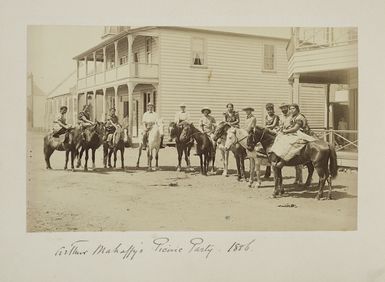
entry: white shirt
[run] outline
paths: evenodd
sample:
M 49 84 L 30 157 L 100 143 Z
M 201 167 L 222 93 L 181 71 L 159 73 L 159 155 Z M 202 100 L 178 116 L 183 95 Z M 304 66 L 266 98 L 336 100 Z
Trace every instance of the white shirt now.
M 179 123 L 182 121 L 189 121 L 190 117 L 190 116 L 188 112 L 184 112 L 180 111 L 181 112 L 177 112 L 175 115 L 174 121 L 178 124 Z
M 142 122 L 145 124 L 154 124 L 158 122 L 159 118 L 158 114 L 155 112 L 150 112 L 148 111 L 144 113 L 143 116 Z

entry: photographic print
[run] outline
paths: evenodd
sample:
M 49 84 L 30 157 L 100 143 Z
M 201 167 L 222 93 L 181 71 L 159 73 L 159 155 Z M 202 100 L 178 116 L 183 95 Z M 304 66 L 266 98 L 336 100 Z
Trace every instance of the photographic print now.
M 122 231 L 344 231 L 357 229 L 358 118 L 358 36 L 356 27 L 210 27 L 162 26 L 70 26 L 30 25 L 27 29 L 27 204 L 26 216 L 27 232 Z

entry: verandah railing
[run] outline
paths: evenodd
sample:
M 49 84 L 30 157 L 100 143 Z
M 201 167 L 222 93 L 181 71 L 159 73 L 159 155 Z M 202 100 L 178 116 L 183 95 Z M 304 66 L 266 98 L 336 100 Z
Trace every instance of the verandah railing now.
M 322 128 L 314 128 L 312 130 L 317 137 L 326 141 L 334 145 L 336 150 L 336 151 L 353 152 L 358 152 L 358 130 L 338 130 Z

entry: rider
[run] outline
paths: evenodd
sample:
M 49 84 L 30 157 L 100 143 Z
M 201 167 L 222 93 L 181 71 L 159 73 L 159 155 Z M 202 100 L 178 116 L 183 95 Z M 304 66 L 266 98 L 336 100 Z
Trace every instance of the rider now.
M 177 124 L 175 125 L 179 125 L 182 122 L 187 121 L 185 122 L 189 122 L 190 116 L 191 115 L 187 112 L 186 111 L 186 105 L 183 103 L 179 105 L 180 109 L 180 111 L 175 114 L 174 121 Z
M 60 107 L 60 113 L 56 119 L 56 120 L 53 121 L 54 125 L 52 131 L 52 136 L 55 137 L 60 137 L 60 135 L 64 134 L 68 131 L 67 130 L 71 128 L 71 125 L 67 125 L 66 120 L 66 114 L 68 110 L 67 106 L 64 106 Z
M 158 115 L 154 110 L 154 104 L 150 101 L 147 105 L 148 111 L 143 114 L 142 122 L 143 124 L 143 138 L 142 142 L 143 146 L 143 150 L 145 150 L 147 146 L 148 140 L 148 134 L 153 125 L 156 124 L 160 125 L 160 120 Z M 160 129 L 161 135 L 161 139 L 160 148 L 164 148 L 163 143 L 163 131 L 161 127 Z
M 275 114 L 274 109 L 274 104 L 270 103 L 267 103 L 265 107 L 267 112 L 267 114 L 265 118 L 265 127 L 271 130 L 277 131 L 279 128 L 279 119 L 278 115 Z
M 240 121 L 238 112 L 234 111 L 234 107 L 232 103 L 228 103 L 226 106 L 227 110 L 224 114 L 224 121 L 228 123 L 230 126 L 239 128 L 239 123 Z
M 292 118 L 291 114 L 289 111 L 289 106 L 291 106 L 287 103 L 282 103 L 280 106 L 281 112 L 282 112 L 279 119 L 279 127 L 281 131 L 290 127 Z
M 203 115 L 200 119 L 199 122 L 200 127 L 203 133 L 206 133 L 213 141 L 213 136 L 216 126 L 216 121 L 214 117 L 210 115 L 211 111 L 212 110 L 208 107 L 203 107 L 201 110 L 201 111 Z
M 288 128 L 282 130 L 282 134 L 277 135 L 276 141 L 273 145 L 272 150 L 275 153 L 281 158 L 275 165 L 281 168 L 284 166 L 285 161 L 291 160 L 292 155 L 298 153 L 297 149 L 291 146 L 301 139 L 308 141 L 312 141 L 317 140 L 309 135 L 311 131 L 306 118 L 300 111 L 298 104 L 292 104 L 289 109 L 292 115 L 291 123 Z
M 249 134 L 254 131 L 254 129 L 256 125 L 256 118 L 252 113 L 254 110 L 255 109 L 251 107 L 247 107 L 243 109 L 242 110 L 246 112 L 246 118 L 244 128 Z
M 114 134 L 117 128 L 120 127 L 118 120 L 118 118 L 115 113 L 116 113 L 116 109 L 111 107 L 109 116 L 107 117 L 107 121 L 105 126 L 106 132 L 107 133 L 105 139 L 111 146 L 113 142 L 113 140 Z
M 83 110 L 79 113 L 78 118 L 79 125 L 83 128 L 81 129 L 83 129 L 89 126 L 94 124 L 90 119 L 90 115 L 89 110 L 90 106 L 87 104 L 83 106 Z

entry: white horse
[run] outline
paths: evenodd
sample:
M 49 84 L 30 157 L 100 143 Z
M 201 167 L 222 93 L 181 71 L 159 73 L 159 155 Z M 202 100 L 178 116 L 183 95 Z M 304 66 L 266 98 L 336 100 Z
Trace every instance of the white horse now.
M 147 163 L 148 167 L 147 170 L 156 170 L 159 168 L 158 163 L 158 159 L 161 141 L 161 137 L 163 134 L 163 124 L 159 123 L 155 123 L 151 128 L 148 133 L 147 152 Z M 142 141 L 139 146 L 139 151 L 137 163 L 137 167 L 139 167 L 140 157 L 141 157 L 141 153 L 143 146 Z M 154 154 L 156 162 L 155 165 L 155 169 L 152 168 L 152 161 Z
M 231 128 L 227 131 L 227 135 L 225 144 L 225 148 L 228 152 L 229 148 L 234 145 L 239 144 L 246 149 L 247 156 L 250 161 L 250 176 L 249 187 L 253 187 L 254 177 L 256 171 L 257 184 L 257 188 L 261 187 L 260 170 L 260 165 L 266 165 L 264 166 L 270 165 L 268 159 L 263 157 L 258 153 L 256 148 L 252 151 L 247 150 L 247 144 L 248 132 L 243 129 Z

